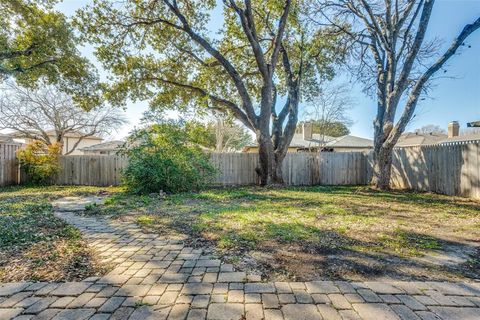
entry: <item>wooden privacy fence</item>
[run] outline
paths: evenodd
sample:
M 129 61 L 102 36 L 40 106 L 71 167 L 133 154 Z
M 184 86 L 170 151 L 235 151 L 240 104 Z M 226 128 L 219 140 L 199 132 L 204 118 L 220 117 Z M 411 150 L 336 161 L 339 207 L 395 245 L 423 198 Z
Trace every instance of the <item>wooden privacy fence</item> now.
M 55 178 L 53 182 L 60 185 L 85 185 L 102 186 L 119 185 L 121 182 L 121 170 L 127 165 L 127 158 L 113 155 L 72 155 L 70 156 L 61 156 L 59 160 L 61 169 L 60 173 Z
M 19 179 L 18 165 L 16 159 L 16 152 L 19 148 L 19 144 L 6 144 L 0 143 L 0 186 L 5 186 L 15 184 L 17 184 Z
M 480 141 L 469 143 L 451 143 L 447 145 L 436 146 L 436 145 L 429 146 L 402 148 L 398 148 L 394 150 L 393 164 L 391 184 L 394 188 L 411 189 L 421 191 L 429 191 L 449 195 L 455 195 L 477 199 L 480 199 Z
M 368 155 L 361 152 L 346 152 L 344 153 L 288 153 L 285 158 L 282 167 L 284 180 L 287 185 L 362 185 L 367 184 L 370 178 L 370 171 L 368 167 Z M 258 165 L 258 154 L 250 153 L 218 153 L 211 156 L 213 165 L 218 169 L 219 173 L 214 183 L 217 185 L 229 186 L 230 185 L 250 185 L 259 183 L 255 169 Z
M 297 153 L 287 154 L 283 164 L 283 172 L 286 185 L 313 185 L 368 184 L 368 162 L 365 154 L 357 152 L 358 153 Z M 91 185 L 100 186 L 119 185 L 121 181 L 121 172 L 128 162 L 127 158 L 113 155 L 77 155 L 73 156 L 60 156 L 60 163 L 61 171 L 52 183 L 63 185 Z M 213 182 L 214 185 L 228 186 L 241 185 L 251 185 L 259 183 L 255 169 L 258 165 L 258 154 L 244 153 L 215 153 L 211 155 L 212 164 L 219 170 Z M 25 175 L 22 175 L 22 182 L 26 182 Z
M 396 188 L 430 191 L 445 194 L 480 199 L 480 141 L 469 143 L 459 143 L 440 146 L 429 146 L 400 148 L 394 149 L 391 185 Z M 287 185 L 364 185 L 369 183 L 372 173 L 371 154 L 358 152 L 326 153 L 291 153 L 286 156 L 283 165 L 284 180 Z M 57 184 L 74 185 L 94 185 L 99 186 L 118 185 L 121 181 L 121 172 L 127 163 L 127 159 L 119 156 L 103 156 L 84 155 L 80 156 L 64 156 L 60 157 L 61 172 L 53 182 Z M 219 172 L 214 181 L 215 185 L 227 186 L 240 185 L 252 185 L 259 182 L 255 170 L 258 165 L 258 154 L 240 153 L 211 154 L 212 162 Z M 5 149 L 0 149 L 2 156 L 2 163 L 0 167 L 0 183 L 7 184 L 15 181 L 15 161 L 10 157 L 16 153 L 9 150 L 10 160 L 5 161 Z

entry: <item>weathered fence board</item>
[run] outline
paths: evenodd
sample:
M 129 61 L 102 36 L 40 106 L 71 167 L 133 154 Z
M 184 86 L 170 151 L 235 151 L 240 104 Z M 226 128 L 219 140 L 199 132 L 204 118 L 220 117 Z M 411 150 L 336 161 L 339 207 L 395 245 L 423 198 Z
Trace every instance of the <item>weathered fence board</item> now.
M 127 165 L 127 158 L 112 155 L 108 156 L 82 155 L 73 155 L 71 156 L 63 156 L 59 158 L 61 168 L 60 172 L 54 180 L 54 184 L 69 185 L 91 185 L 100 186 L 119 185 L 121 181 L 121 170 Z
M 452 143 L 447 145 L 400 148 L 394 149 L 392 175 L 391 183 L 394 188 L 410 189 L 422 191 L 429 191 L 449 195 L 455 195 L 477 199 L 480 199 L 480 142 L 475 142 L 471 143 Z
M 15 144 L 6 144 L 0 143 L 0 186 L 5 186 L 9 185 L 18 184 L 19 181 L 18 166 L 16 158 L 16 152 L 19 148 L 19 145 Z
M 282 171 L 285 183 L 288 185 L 338 185 L 367 184 L 369 176 L 365 173 L 367 164 L 366 155 L 360 152 L 353 153 L 289 153 L 285 158 L 282 167 Z M 258 154 L 244 153 L 233 153 L 229 154 L 212 154 L 212 162 L 219 172 L 213 184 L 226 186 L 231 185 L 253 185 L 259 182 L 255 169 L 258 165 Z
M 451 144 L 443 146 L 430 146 L 399 148 L 394 149 L 391 185 L 395 188 L 412 189 L 422 191 L 430 191 L 450 195 L 457 195 L 471 198 L 480 199 L 480 142 Z M 372 174 L 372 154 L 359 152 L 337 153 L 288 153 L 282 167 L 284 179 L 287 185 L 364 185 L 370 182 Z M 74 185 L 95 185 L 100 186 L 117 185 L 121 183 L 121 172 L 127 163 L 127 158 L 112 155 L 104 156 L 82 155 L 84 156 L 60 156 L 61 172 L 53 182 L 57 184 Z M 258 154 L 248 153 L 216 153 L 211 155 L 212 164 L 218 169 L 218 174 L 213 181 L 214 185 L 226 186 L 258 184 L 259 180 L 255 170 L 259 163 Z M 6 154 L 15 155 L 15 151 L 3 149 L 0 150 L 2 164 L 0 168 L 0 184 L 16 183 L 18 175 L 15 160 L 8 160 L 9 165 L 4 165 Z
M 367 166 L 366 154 L 362 153 L 293 153 L 286 155 L 282 168 L 286 185 L 310 185 L 367 184 L 370 176 L 366 174 Z M 98 186 L 119 185 L 121 181 L 121 172 L 128 162 L 124 157 L 109 155 L 104 156 L 84 155 L 77 155 L 73 156 L 61 156 L 59 161 L 61 169 L 59 174 L 54 178 L 53 183 L 64 185 L 94 185 Z M 212 163 L 218 172 L 213 182 L 214 185 L 228 186 L 239 185 L 251 185 L 258 184 L 259 180 L 255 170 L 258 165 L 258 154 L 246 153 L 215 153 L 211 155 Z M 22 182 L 26 182 L 25 175 L 22 175 Z

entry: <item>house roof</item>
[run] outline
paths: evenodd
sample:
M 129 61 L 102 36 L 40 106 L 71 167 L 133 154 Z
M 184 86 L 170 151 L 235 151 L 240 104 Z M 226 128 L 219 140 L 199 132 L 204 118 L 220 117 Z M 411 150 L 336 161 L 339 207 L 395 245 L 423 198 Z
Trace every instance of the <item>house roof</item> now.
M 74 132 L 69 132 L 65 134 L 65 137 L 77 138 L 82 136 L 83 134 L 78 132 L 72 131 Z M 88 136 L 90 137 L 86 137 L 83 139 L 99 140 L 103 140 L 103 138 L 96 136 Z M 49 136 L 51 135 L 55 135 L 55 130 L 47 130 L 46 132 Z
M 323 145 L 328 147 L 361 148 L 366 148 L 373 147 L 373 142 L 372 140 L 350 135 L 347 135 L 339 137 L 323 136 L 319 134 L 313 134 L 311 139 L 303 139 L 303 133 L 296 133 L 293 137 L 289 147 L 298 148 L 307 148 L 318 147 L 319 145 Z M 246 148 L 251 147 L 258 147 L 257 143 L 252 145 L 246 146 Z
M 84 151 L 112 151 L 117 149 L 125 143 L 124 141 L 118 140 L 112 140 L 114 141 L 109 141 L 93 145 L 79 149 L 79 150 Z
M 303 133 L 295 133 L 290 144 L 290 147 L 307 147 L 305 148 L 318 146 L 320 144 L 325 144 L 329 142 L 334 140 L 336 138 L 329 136 L 323 136 L 319 134 L 312 134 L 312 139 L 304 139 L 303 137 Z
M 82 134 L 78 132 L 69 132 L 65 134 L 65 137 L 70 138 L 77 138 L 82 136 Z M 20 132 L 17 132 L 12 135 L 16 138 L 26 138 L 25 135 Z M 86 137 L 83 139 L 99 140 L 103 140 L 103 138 L 96 136 L 88 136 L 90 137 Z M 55 136 L 55 130 L 46 130 L 47 135 L 51 136 Z
M 8 134 L 4 134 L 0 133 L 0 142 L 5 143 L 14 143 L 12 136 Z
M 404 133 L 400 138 L 398 142 L 394 147 L 405 147 L 427 145 L 437 145 L 458 142 L 476 141 L 480 141 L 480 133 L 471 133 L 463 134 L 450 138 L 445 134 L 432 134 L 410 133 Z
M 440 141 L 447 139 L 447 134 L 431 133 L 427 134 L 407 132 L 407 133 L 402 134 L 397 143 L 394 147 L 404 147 L 424 145 L 430 145 L 438 143 Z
M 341 148 L 339 147 L 352 148 L 368 148 L 373 147 L 373 142 L 372 140 L 356 136 L 350 135 L 346 135 L 334 139 L 334 140 L 330 141 L 326 143 L 326 146 L 332 147 L 336 147 Z
M 457 136 L 450 138 L 445 139 L 438 142 L 436 143 L 439 144 L 444 144 L 456 142 L 461 142 L 476 141 L 480 141 L 480 133 L 473 133 L 469 134 L 465 134 Z

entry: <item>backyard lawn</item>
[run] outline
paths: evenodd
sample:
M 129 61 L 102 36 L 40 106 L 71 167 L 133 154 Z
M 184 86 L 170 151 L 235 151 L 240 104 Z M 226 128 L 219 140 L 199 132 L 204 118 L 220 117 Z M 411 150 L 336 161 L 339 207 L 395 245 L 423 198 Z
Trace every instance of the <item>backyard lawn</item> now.
M 81 280 L 89 276 L 104 273 L 107 266 L 98 265 L 93 252 L 87 247 L 78 230 L 54 216 L 51 201 L 60 197 L 95 193 L 99 188 L 85 187 L 42 187 L 28 188 L 10 187 L 8 188 L 0 188 L 0 282 L 6 282 L 26 280 L 45 280 L 66 281 Z
M 398 191 L 389 193 L 374 191 L 364 187 L 316 187 L 273 189 L 251 188 L 213 189 L 197 193 L 186 193 L 163 197 L 152 194 L 148 196 L 138 196 L 121 193 L 114 195 L 107 200 L 104 206 L 90 208 L 89 214 L 111 214 L 120 219 L 134 220 L 146 229 L 164 234 L 179 232 L 189 234 L 192 245 L 212 246 L 216 254 L 240 267 L 261 273 L 264 278 L 272 280 L 289 279 L 299 280 L 326 279 L 347 279 L 352 280 L 393 278 L 398 279 L 426 279 L 449 280 L 480 276 L 480 203 L 458 198 L 437 195 Z
M 157 194 L 142 196 L 130 194 L 119 188 L 73 187 L 53 187 L 19 188 L 0 188 L 0 282 L 24 280 L 78 280 L 88 276 L 104 273 L 109 266 L 98 264 L 93 252 L 87 248 L 78 231 L 54 217 L 50 201 L 63 196 L 107 193 L 104 205 L 87 207 L 86 215 L 110 215 L 112 219 L 135 221 L 144 228 L 164 235 L 181 233 L 189 235 L 190 245 L 210 247 L 214 253 L 241 268 L 259 273 L 266 279 L 273 280 L 289 279 L 293 280 L 334 279 L 360 280 L 393 278 L 406 280 L 419 279 L 454 280 L 480 277 L 480 203 L 458 198 L 437 195 L 398 191 L 386 193 L 371 190 L 365 187 L 313 187 L 276 189 L 246 188 L 212 189 L 197 193 L 184 193 L 166 196 Z

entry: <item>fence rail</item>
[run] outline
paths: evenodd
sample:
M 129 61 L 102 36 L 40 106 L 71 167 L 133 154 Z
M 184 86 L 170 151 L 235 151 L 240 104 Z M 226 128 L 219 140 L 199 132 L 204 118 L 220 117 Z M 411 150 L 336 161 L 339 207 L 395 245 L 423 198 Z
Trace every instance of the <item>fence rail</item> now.
M 0 143 L 0 187 L 10 185 L 17 184 L 19 180 L 18 166 L 16 158 L 16 152 L 19 148 L 19 144 L 8 144 Z
M 407 147 L 394 149 L 391 185 L 396 188 L 430 191 L 445 194 L 480 199 L 480 141 L 470 143 L 462 143 L 437 146 Z M 365 185 L 369 183 L 372 173 L 371 154 L 359 152 L 348 152 L 344 153 L 288 153 L 282 166 L 284 179 L 287 185 Z M 109 155 L 83 155 L 79 156 L 60 156 L 61 173 L 54 179 L 54 183 L 68 185 L 94 185 L 99 186 L 118 185 L 121 181 L 121 172 L 129 161 L 124 157 Z M 229 186 L 258 184 L 258 179 L 255 169 L 258 165 L 258 155 L 246 153 L 221 153 L 211 155 L 212 162 L 219 172 L 214 181 L 214 185 Z M 18 168 L 14 158 L 17 146 L 6 147 L 0 144 L 0 185 L 18 183 Z M 21 182 L 26 182 L 22 177 Z

